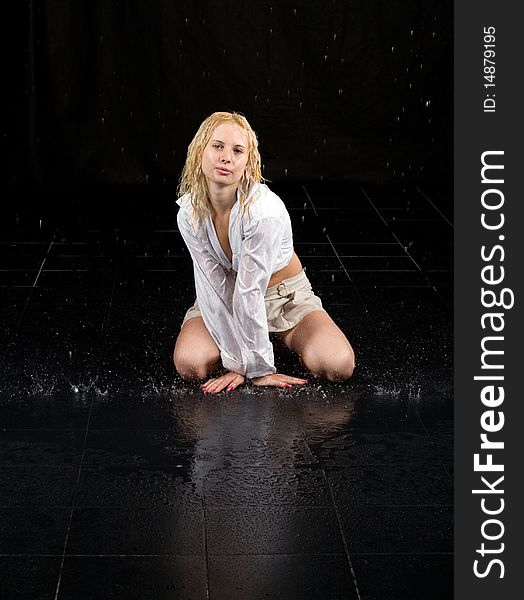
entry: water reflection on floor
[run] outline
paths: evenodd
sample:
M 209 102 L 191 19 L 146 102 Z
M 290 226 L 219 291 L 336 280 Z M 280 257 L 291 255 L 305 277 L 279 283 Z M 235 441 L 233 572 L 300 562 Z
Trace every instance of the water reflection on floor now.
M 297 252 L 326 308 L 352 341 L 358 355 L 354 379 L 341 385 L 312 380 L 302 388 L 284 391 L 245 386 L 227 395 L 207 396 L 175 376 L 169 358 L 180 319 L 193 297 L 190 262 L 176 229 L 172 203 L 162 196 L 154 207 L 142 200 L 102 218 L 95 209 L 80 215 L 62 211 L 46 216 L 28 209 L 2 223 L 0 261 L 2 356 L 0 409 L 1 515 L 0 553 L 6 570 L 0 587 L 3 598 L 53 598 L 228 599 L 452 598 L 453 474 L 451 273 L 452 235 L 450 198 L 442 190 L 412 186 L 347 188 L 324 182 L 272 186 L 285 200 L 292 218 Z M 293 355 L 276 345 L 278 370 L 298 375 L 303 373 Z

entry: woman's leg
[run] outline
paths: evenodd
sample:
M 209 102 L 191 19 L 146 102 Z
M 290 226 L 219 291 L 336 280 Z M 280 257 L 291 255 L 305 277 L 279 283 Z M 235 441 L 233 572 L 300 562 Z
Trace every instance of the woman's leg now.
M 344 334 L 325 311 L 311 311 L 295 327 L 279 334 L 286 345 L 299 355 L 301 362 L 314 376 L 332 381 L 344 381 L 350 378 L 353 372 L 355 361 L 354 352 L 349 342 Z
M 202 317 L 195 317 L 186 321 L 183 325 L 176 341 L 173 358 L 176 369 L 183 379 L 188 380 L 197 380 L 206 378 L 210 373 L 220 367 L 220 353 L 218 348 L 208 331 L 203 321 Z

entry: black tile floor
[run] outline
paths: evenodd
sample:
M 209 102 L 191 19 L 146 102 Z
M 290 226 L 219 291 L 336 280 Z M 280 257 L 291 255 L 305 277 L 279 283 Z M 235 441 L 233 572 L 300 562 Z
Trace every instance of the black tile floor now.
M 311 380 L 305 387 L 284 392 L 246 386 L 228 395 L 207 396 L 177 377 L 171 363 L 172 348 L 183 313 L 193 300 L 192 269 L 176 226 L 173 188 L 92 188 L 57 197 L 54 211 L 37 195 L 29 201 L 13 197 L 0 226 L 0 384 L 0 510 L 1 598 L 41 600 L 172 599 L 251 600 L 452 599 L 453 553 L 452 199 L 450 191 L 433 185 L 364 186 L 328 182 L 280 183 L 271 186 L 285 200 L 293 220 L 296 249 L 319 297 L 355 346 L 358 367 L 352 380 L 341 385 Z M 294 357 L 276 344 L 277 365 L 282 373 L 302 373 Z

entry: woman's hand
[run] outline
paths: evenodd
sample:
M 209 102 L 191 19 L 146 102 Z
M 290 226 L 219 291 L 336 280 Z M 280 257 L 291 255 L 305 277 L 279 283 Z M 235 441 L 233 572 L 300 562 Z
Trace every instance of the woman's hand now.
M 201 385 L 201 389 L 206 393 L 218 393 L 226 388 L 228 392 L 243 384 L 245 380 L 244 376 L 235 372 L 228 372 L 216 378 L 212 378 Z
M 252 383 L 257 386 L 269 386 L 286 388 L 290 388 L 294 385 L 302 385 L 307 383 L 307 380 L 286 375 L 282 374 L 274 373 L 276 374 L 270 374 L 260 377 L 251 379 Z

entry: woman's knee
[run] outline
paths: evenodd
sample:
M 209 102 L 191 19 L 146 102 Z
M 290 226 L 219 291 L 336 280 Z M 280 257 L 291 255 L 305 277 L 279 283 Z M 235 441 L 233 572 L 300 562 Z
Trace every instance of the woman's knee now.
M 324 352 L 311 348 L 304 352 L 301 358 L 303 363 L 314 376 L 334 382 L 342 382 L 347 380 L 352 376 L 355 366 L 355 357 L 351 345 L 347 347 L 338 349 L 336 351 L 332 348 Z
M 219 353 L 206 353 L 180 350 L 175 347 L 173 358 L 174 364 L 177 371 L 182 378 L 187 381 L 192 381 L 204 379 L 220 366 L 220 357 Z

